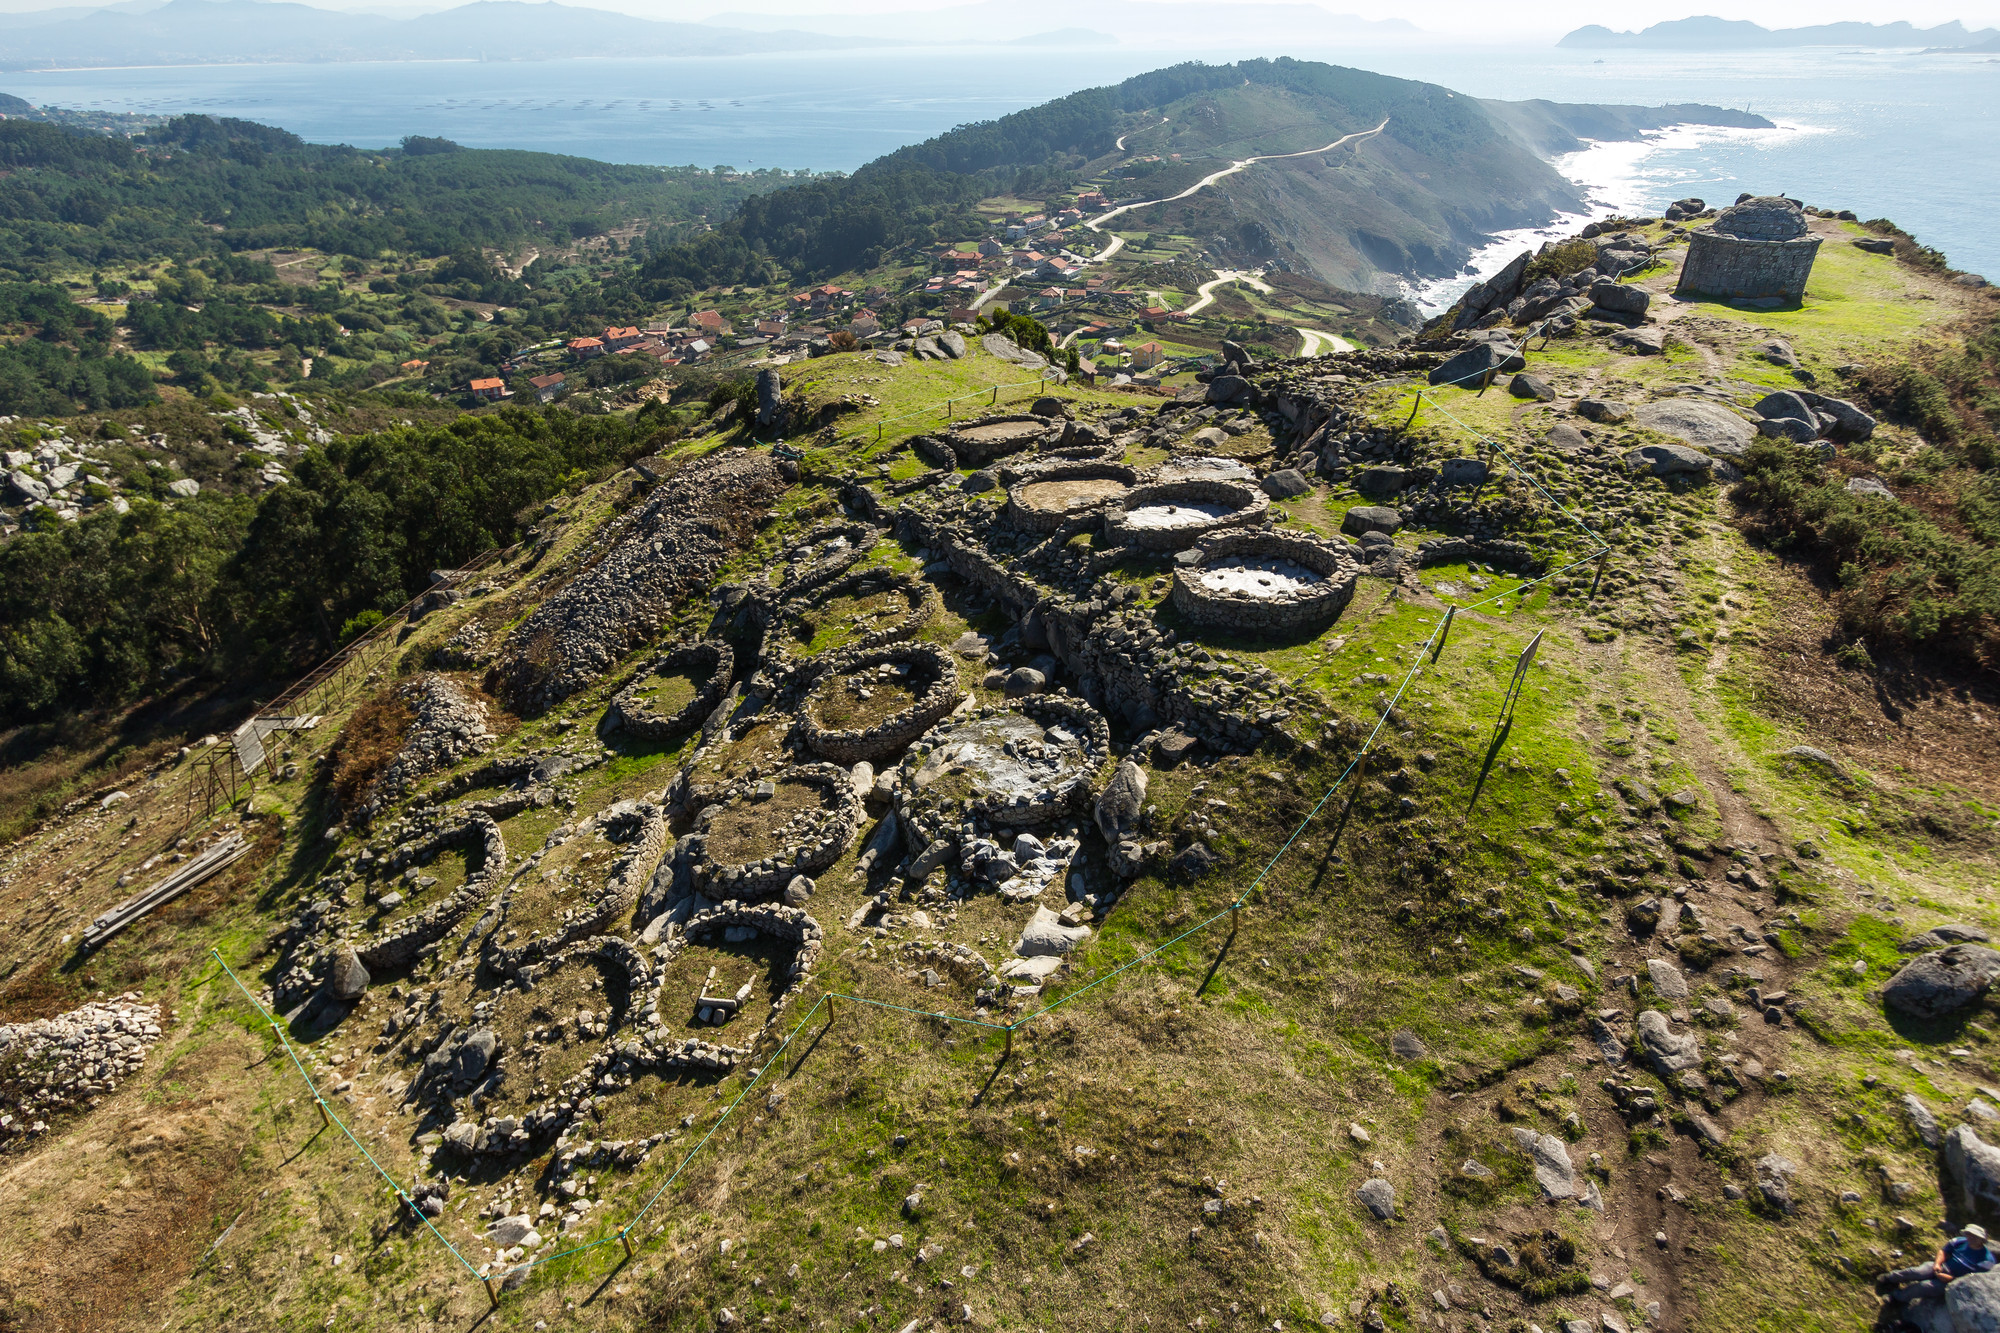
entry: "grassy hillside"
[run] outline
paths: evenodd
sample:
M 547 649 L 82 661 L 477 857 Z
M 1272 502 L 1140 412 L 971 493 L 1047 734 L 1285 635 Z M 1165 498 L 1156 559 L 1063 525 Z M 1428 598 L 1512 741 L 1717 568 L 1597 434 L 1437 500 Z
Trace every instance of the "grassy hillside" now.
M 1640 275 L 1667 349 L 1633 356 L 1592 320 L 1528 354 L 1554 401 L 1448 386 L 1414 398 L 1430 361 L 1330 356 L 1260 372 L 1261 408 L 1123 390 L 1053 390 L 1087 437 L 1140 468 L 1213 449 L 1266 472 L 1301 461 L 1309 489 L 1272 504 L 1276 531 L 1334 539 L 1364 496 L 1360 463 L 1323 475 L 1285 404 L 1329 394 L 1352 452 L 1416 471 L 1479 454 L 1486 484 L 1399 502 L 1407 519 L 1331 625 L 1275 637 L 1197 629 L 1166 593 L 1174 563 L 1111 548 L 1091 524 L 1045 544 L 997 517 L 1006 492 L 932 465 L 947 416 L 1024 408 L 1020 369 L 982 353 L 938 364 L 835 354 L 793 369 L 786 391 L 819 422 L 775 502 L 711 523 L 728 554 L 703 586 L 646 614 L 644 639 L 726 635 L 747 700 L 717 736 L 645 740 L 601 724 L 628 682 L 674 708 L 704 681 L 699 668 L 649 677 L 644 643 L 546 709 L 484 694 L 508 681 L 513 628 L 658 541 L 643 526 L 765 450 L 727 422 L 662 445 L 669 463 L 577 478 L 532 518 L 531 540 L 374 645 L 317 700 L 318 728 L 276 737 L 276 772 L 189 820 L 186 784 L 208 750 L 150 756 L 0 853 L 0 1018 L 23 1022 L 133 992 L 162 1010 L 142 1065 L 2 1141 L 14 1223 L 0 1238 L 0 1314 L 31 1328 L 601 1328 L 1464 1328 L 1857 1329 L 1875 1318 L 1872 1273 L 1937 1246 L 1953 1188 L 1899 1104 L 1913 1093 L 1949 1128 L 1999 1075 L 1988 999 L 1929 1025 L 1889 1016 L 1879 995 L 1906 939 L 1945 921 L 1996 929 L 1993 682 L 1977 639 L 1926 639 L 1849 601 L 1915 557 L 1841 525 L 1908 532 L 1906 512 L 1991 553 L 1977 501 L 1953 518 L 1940 496 L 1991 477 L 1994 298 L 1919 263 L 1857 250 L 1859 226 L 1815 219 L 1827 239 L 1805 301 L 1790 310 L 1668 300 L 1682 250 L 1656 226 L 1663 262 Z M 900 625 L 920 583 L 938 599 L 912 632 L 950 654 L 974 703 L 1004 705 L 1008 672 L 1041 654 L 1021 634 L 1071 615 L 1091 633 L 1056 645 L 1052 684 L 1104 701 L 1113 747 L 1147 775 L 1133 878 L 1083 811 L 1075 882 L 1042 893 L 1093 931 L 1031 998 L 988 983 L 1030 918 L 955 860 L 908 880 L 859 863 L 885 807 L 877 799 L 804 903 L 825 937 L 796 997 L 765 1027 L 792 953 L 772 937 L 686 940 L 629 910 L 601 929 L 656 965 L 658 1029 L 601 963 L 571 962 L 510 982 L 503 953 L 535 926 L 474 912 L 415 961 L 378 969 L 357 1007 L 317 1000 L 283 1026 L 352 1139 L 321 1124 L 299 1071 L 208 950 L 279 1004 L 333 918 L 371 934 L 485 872 L 468 843 L 376 868 L 436 816 L 488 801 L 515 881 L 557 921 L 620 848 L 567 837 L 620 801 L 673 801 L 670 857 L 723 830 L 759 852 L 755 786 L 808 711 L 774 658 L 756 675 L 758 598 L 783 598 L 797 656 L 842 624 Z M 1798 378 L 1758 349 L 1783 336 L 1821 390 L 1857 396 L 1881 417 L 1867 446 L 1659 479 L 1625 461 L 1667 435 L 1577 415 L 1581 398 L 1714 403 L 1730 416 Z M 1167 631 L 1189 649 L 1130 658 L 1187 688 L 1189 719 L 1239 718 L 1259 732 L 1170 764 L 1142 719 L 1075 668 Z M 365 787 L 404 743 L 419 677 L 484 711 L 484 754 L 443 759 L 364 823 L 335 793 Z M 91 952 L 76 947 L 83 924 L 224 831 L 251 844 L 234 867 Z M 567 1137 L 530 1133 L 517 1151 L 467 1156 L 442 1138 L 449 1125 L 538 1105 L 600 1048 L 638 1060 L 563 1098 Z M 452 1028 L 491 1027 L 507 1081 L 407 1106 L 399 1091 Z M 1648 1009 L 1692 1046 L 1696 1079 L 1602 1059 L 1600 1029 L 1627 1046 Z M 841 584 L 817 602 L 801 575 L 842 551 L 913 584 L 891 599 Z M 693 1035 L 747 1051 L 726 1073 L 647 1066 L 639 1053 Z M 1885 478 L 1888 507 L 1822 522 L 1809 493 L 1858 474 Z M 435 1229 L 416 1224 L 356 1144 L 407 1190 L 449 1182 Z M 1032 597 L 970 581 L 964 532 Z M 489 1220 L 526 1214 L 540 1243 L 498 1259 Z M 694 999 L 748 984 L 742 1015 L 703 1025 Z M 1572 1170 L 1552 1202 L 1518 1133 Z M 21 1106 L 37 1071 L 0 1067 L 0 1099 Z M 1480 536 L 1521 543 L 1423 555 L 1421 542 Z M 1528 644 L 1540 644 L 1508 724 L 1500 707 Z M 508 1283 L 497 1304 L 440 1239 Z M 1394 1189 L 1386 1219 L 1364 1206 L 1367 1181 Z M 745 778 L 741 796 L 673 797 Z

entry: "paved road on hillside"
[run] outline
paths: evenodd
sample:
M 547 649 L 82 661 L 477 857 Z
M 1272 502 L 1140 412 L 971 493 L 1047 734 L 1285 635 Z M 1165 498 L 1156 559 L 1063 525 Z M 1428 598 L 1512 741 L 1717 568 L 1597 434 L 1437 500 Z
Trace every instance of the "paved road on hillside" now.
M 1349 134 L 1323 147 L 1285 154 L 1257 155 L 1233 162 L 1231 166 L 1211 174 L 1178 194 L 1160 199 L 1136 202 L 1116 207 L 1094 218 L 1085 220 L 1084 225 L 1092 231 L 1100 230 L 1103 224 L 1122 214 L 1135 209 L 1186 198 L 1224 178 L 1259 162 L 1289 159 L 1326 153 L 1350 143 L 1378 135 L 1386 128 L 1389 118 L 1385 117 L 1384 121 L 1372 130 Z M 1103 263 L 1112 258 L 1123 245 L 1123 238 L 1114 236 L 1110 245 L 1088 262 Z
M 1307 357 L 1321 355 L 1323 351 L 1327 353 L 1346 352 L 1356 350 L 1352 342 L 1325 331 L 1298 327 L 1293 330 L 1302 337 L 1302 344 L 1296 356 Z M 1319 347 L 1321 343 L 1327 344 L 1324 348 Z

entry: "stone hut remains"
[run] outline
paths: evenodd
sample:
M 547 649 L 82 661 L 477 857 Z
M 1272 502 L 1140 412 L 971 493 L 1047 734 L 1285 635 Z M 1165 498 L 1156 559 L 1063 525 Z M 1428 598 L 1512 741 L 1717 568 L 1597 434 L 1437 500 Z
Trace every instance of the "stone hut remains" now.
M 1802 300 L 1821 238 L 1810 233 L 1800 205 L 1782 196 L 1750 197 L 1720 212 L 1711 228 L 1690 232 L 1690 246 L 1675 294 L 1729 298 L 1777 298 L 1790 301 Z

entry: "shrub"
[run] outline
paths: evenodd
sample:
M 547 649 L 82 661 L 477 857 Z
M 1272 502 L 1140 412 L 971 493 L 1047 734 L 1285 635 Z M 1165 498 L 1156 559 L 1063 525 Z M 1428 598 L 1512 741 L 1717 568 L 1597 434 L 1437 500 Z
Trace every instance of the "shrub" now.
M 1963 657 L 1986 667 L 2000 660 L 2000 550 L 1944 529 L 1903 501 L 1857 497 L 1812 454 L 1772 441 L 1759 441 L 1743 457 L 1746 479 L 1736 490 L 1750 530 L 1776 549 L 1793 551 L 1837 575 L 1835 602 L 1844 629 L 1852 635 Z
M 1545 246 L 1530 263 L 1524 275 L 1524 285 L 1530 285 L 1544 278 L 1561 279 L 1595 265 L 1597 249 L 1593 241 L 1577 238 Z

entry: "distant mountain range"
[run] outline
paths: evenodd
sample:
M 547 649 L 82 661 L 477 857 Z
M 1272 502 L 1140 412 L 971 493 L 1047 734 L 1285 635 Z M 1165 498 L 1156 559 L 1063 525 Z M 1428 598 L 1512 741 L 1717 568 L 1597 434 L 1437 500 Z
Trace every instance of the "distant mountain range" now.
M 703 22 L 737 29 L 766 31 L 803 28 L 856 37 L 890 38 L 913 43 L 939 44 L 1013 39 L 1042 30 L 1072 28 L 1080 23 L 1092 30 L 1141 43 L 1216 41 L 1225 34 L 1232 46 L 1263 38 L 1284 38 L 1292 43 L 1417 35 L 1419 30 L 1405 19 L 1369 20 L 1330 11 L 1315 4 L 1235 0 L 1225 5 L 1161 3 L 1156 0 L 1096 0 L 1080 7 L 1071 0 L 978 0 L 937 9 L 845 14 L 776 13 L 733 11 L 713 14 Z
M 1954 21 L 1923 30 L 1905 21 L 1883 24 L 1847 22 L 1774 30 L 1749 22 L 1703 16 L 1659 23 L 1637 32 L 1621 32 L 1590 24 L 1570 32 L 1557 43 L 1560 48 L 1589 49 L 1732 50 L 1837 45 L 1878 48 L 1987 49 L 2000 38 L 2000 30 L 1990 28 L 1973 31 Z
M 1142 0 L 1103 0 L 1082 12 L 1064 0 L 987 0 L 940 10 L 871 15 L 727 14 L 696 23 L 661 22 L 598 9 L 518 0 L 483 0 L 408 19 L 322 9 L 285 0 L 171 0 L 155 7 L 129 0 L 112 7 L 40 10 L 0 16 L 0 69 L 208 64 L 466 59 L 502 61 L 614 56 L 711 56 L 917 44 L 983 44 L 1086 48 L 1117 44 L 1123 34 L 1173 40 L 1213 35 L 1216 11 L 1203 6 Z M 1249 26 L 1319 40 L 1416 33 L 1402 20 L 1370 22 L 1304 4 L 1253 3 L 1229 10 L 1230 33 L 1239 38 Z
M 821 34 L 790 31 L 747 32 L 707 25 L 656 22 L 601 10 L 517 0 L 484 0 L 407 20 L 329 11 L 301 4 L 250 0 L 172 0 L 159 8 L 140 14 L 101 10 L 65 21 L 39 23 L 0 34 L 0 68 L 449 59 L 517 60 L 616 55 L 709 56 L 807 49 L 859 44 Z

